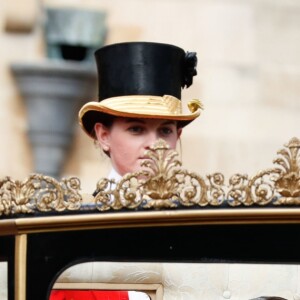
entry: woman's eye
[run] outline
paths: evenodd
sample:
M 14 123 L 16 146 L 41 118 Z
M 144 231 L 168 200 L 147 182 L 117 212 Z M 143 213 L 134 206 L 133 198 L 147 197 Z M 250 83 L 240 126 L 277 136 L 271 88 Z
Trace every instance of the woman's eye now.
M 142 133 L 143 132 L 143 128 L 139 126 L 131 126 L 133 127 L 129 127 L 128 130 L 130 132 L 136 134 Z
M 160 131 L 161 135 L 166 136 L 167 136 L 173 133 L 173 130 L 171 128 L 167 127 L 164 127 L 160 129 Z

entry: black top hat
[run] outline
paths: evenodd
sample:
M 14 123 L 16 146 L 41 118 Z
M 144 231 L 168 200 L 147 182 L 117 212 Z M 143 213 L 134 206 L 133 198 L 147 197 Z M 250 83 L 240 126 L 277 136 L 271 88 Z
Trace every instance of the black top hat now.
M 195 53 L 187 53 L 181 48 L 171 45 L 158 43 L 140 42 L 133 42 L 131 43 L 123 43 L 110 45 L 102 48 L 95 52 L 95 56 L 98 70 L 99 88 L 99 100 L 117 96 L 138 95 L 153 95 L 158 96 L 171 95 L 181 100 L 181 87 L 192 85 L 192 79 L 196 72 L 196 68 L 197 59 Z
M 131 42 L 108 45 L 96 51 L 95 56 L 98 70 L 99 90 L 99 102 L 90 102 L 84 105 L 79 113 L 79 120 L 81 125 L 88 135 L 94 137 L 93 132 L 94 124 L 101 121 L 103 114 L 125 117 L 152 118 L 169 119 L 181 121 L 183 126 L 190 122 L 199 116 L 201 107 L 200 103 L 194 100 L 189 106 L 191 114 L 182 114 L 181 109 L 181 88 L 188 87 L 193 83 L 193 76 L 197 75 L 196 68 L 197 58 L 194 52 L 186 52 L 179 47 L 167 44 L 144 42 Z

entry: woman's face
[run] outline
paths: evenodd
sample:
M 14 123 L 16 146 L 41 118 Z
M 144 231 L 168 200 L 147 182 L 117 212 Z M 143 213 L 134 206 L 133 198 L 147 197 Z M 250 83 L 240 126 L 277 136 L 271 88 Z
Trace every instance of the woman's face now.
M 131 173 L 140 170 L 140 165 L 145 158 L 144 155 L 146 150 L 159 138 L 164 139 L 169 144 L 170 148 L 175 149 L 177 141 L 181 133 L 181 128 L 178 129 L 176 121 L 167 120 L 151 119 L 120 118 L 115 118 L 111 127 L 107 129 L 102 123 L 97 123 L 95 126 L 95 132 L 98 140 L 104 151 L 108 151 L 109 152 L 112 164 L 116 171 L 122 176 L 127 173 Z

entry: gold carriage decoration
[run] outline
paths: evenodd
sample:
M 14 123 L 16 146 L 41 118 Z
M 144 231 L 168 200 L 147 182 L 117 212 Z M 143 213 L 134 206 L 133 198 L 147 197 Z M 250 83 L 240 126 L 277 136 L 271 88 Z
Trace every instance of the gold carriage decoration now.
M 125 175 L 119 182 L 105 178 L 100 180 L 97 184 L 95 197 L 80 194 L 80 179 L 73 177 L 59 181 L 48 176 L 37 174 L 30 175 L 26 180 L 22 182 L 6 177 L 0 181 L 0 215 L 31 214 L 35 212 L 93 210 L 104 211 L 126 209 L 132 210 L 137 209 L 151 209 L 194 207 L 209 207 L 227 206 L 231 207 L 276 206 L 286 205 L 291 206 L 300 205 L 300 139 L 292 138 L 284 148 L 278 151 L 278 157 L 274 160 L 275 168 L 264 170 L 251 177 L 247 175 L 237 173 L 230 177 L 227 185 L 223 173 L 214 173 L 204 177 L 192 172 L 183 169 L 179 160 L 177 152 L 169 149 L 164 140 L 159 140 L 147 152 L 147 159 L 141 164 L 145 167 L 142 171 Z M 85 196 L 90 204 L 86 206 Z

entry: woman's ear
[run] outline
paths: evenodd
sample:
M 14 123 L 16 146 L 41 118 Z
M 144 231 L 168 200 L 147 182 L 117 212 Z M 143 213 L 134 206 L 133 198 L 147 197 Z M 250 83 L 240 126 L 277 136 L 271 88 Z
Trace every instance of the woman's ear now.
M 95 134 L 97 139 L 99 143 L 104 152 L 108 152 L 110 150 L 109 135 L 110 132 L 108 128 L 101 123 L 96 123 L 94 127 Z

